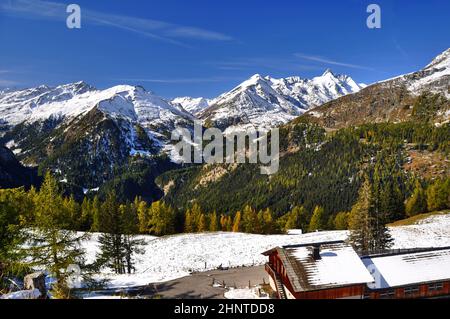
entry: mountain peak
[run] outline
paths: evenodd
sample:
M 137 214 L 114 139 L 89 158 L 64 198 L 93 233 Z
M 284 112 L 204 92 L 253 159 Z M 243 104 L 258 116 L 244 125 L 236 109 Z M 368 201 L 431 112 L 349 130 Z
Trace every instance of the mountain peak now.
M 230 91 L 213 100 L 208 107 L 198 114 L 201 119 L 208 121 L 221 128 L 226 128 L 240 125 L 273 126 L 285 123 L 302 114 L 307 110 L 347 94 L 358 92 L 361 88 L 349 77 L 341 78 L 336 77 L 332 71 L 328 69 L 323 75 L 312 79 L 303 79 L 297 76 L 279 79 L 270 77 L 263 77 L 259 74 L 254 75 Z
M 177 104 L 182 106 L 184 110 L 185 110 L 194 115 L 195 115 L 203 110 L 208 107 L 210 102 L 209 100 L 202 97 L 195 98 L 191 97 L 177 97 L 170 102 L 173 104 Z
M 259 80 L 263 78 L 260 74 L 256 73 L 258 74 L 255 74 L 249 79 L 254 80 Z
M 329 68 L 328 67 L 322 75 L 322 77 L 328 76 L 332 75 L 331 76 L 335 77 L 335 75 L 331 69 Z
M 426 66 L 425 69 L 438 68 L 450 68 L 450 48 L 449 48 L 443 52 L 433 59 L 431 63 Z

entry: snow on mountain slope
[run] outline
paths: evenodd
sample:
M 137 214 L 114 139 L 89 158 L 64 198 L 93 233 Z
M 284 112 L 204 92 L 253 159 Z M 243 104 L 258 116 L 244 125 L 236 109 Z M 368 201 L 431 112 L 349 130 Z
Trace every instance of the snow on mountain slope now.
M 56 116 L 78 114 L 85 112 L 91 106 L 90 103 L 73 103 L 73 98 L 77 101 L 89 102 L 89 98 L 95 89 L 83 82 L 79 82 L 71 84 L 63 85 L 52 88 L 47 86 L 41 86 L 33 88 L 15 91 L 9 90 L 0 93 L 0 113 L 4 122 L 11 125 L 15 125 L 27 121 L 32 121 L 40 119 L 46 119 L 52 116 Z M 72 102 L 69 107 L 66 103 Z
M 176 121 L 177 118 L 192 119 L 191 115 L 185 111 L 172 105 L 163 99 L 140 87 L 121 85 L 104 90 L 97 90 L 83 82 L 64 85 L 53 88 L 42 86 L 35 88 L 17 91 L 11 91 L 0 95 L 0 112 L 5 122 L 11 125 L 16 125 L 25 121 L 31 123 L 52 118 L 74 118 L 84 114 L 96 107 L 103 112 L 113 117 L 126 118 L 144 125 L 153 126 L 160 124 L 172 125 L 168 122 Z
M 336 75 L 330 70 L 326 70 L 323 75 L 310 79 L 303 79 L 299 77 L 292 77 L 277 79 L 256 74 L 232 90 L 211 101 L 210 106 L 198 114 L 203 119 L 207 125 L 212 125 L 223 128 L 246 125 L 267 126 L 271 127 L 286 123 L 310 109 L 342 96 L 359 91 L 362 87 L 353 81 L 348 75 Z
M 412 94 L 418 95 L 425 91 L 430 91 L 436 93 L 442 93 L 448 98 L 450 98 L 450 48 L 440 54 L 421 70 L 379 82 L 380 83 L 393 83 L 397 85 L 404 85 Z
M 178 104 L 182 106 L 185 110 L 194 115 L 195 115 L 202 111 L 209 106 L 210 100 L 200 97 L 201 98 L 183 97 L 179 97 L 174 99 L 170 102 L 173 104 Z
M 408 89 L 414 93 L 419 93 L 425 90 L 429 90 L 433 92 L 443 92 L 450 99 L 450 48 L 441 54 L 437 56 L 434 60 L 421 71 L 412 75 L 413 76 L 406 77 L 407 85 Z
M 47 161 L 48 168 L 61 175 L 61 179 L 88 188 L 94 188 L 114 176 L 114 167 L 120 167 L 128 163 L 127 158 L 138 155 L 149 159 L 165 150 L 170 143 L 170 133 L 177 126 L 192 128 L 194 117 L 178 105 L 174 105 L 139 86 L 120 85 L 103 90 L 97 90 L 82 82 L 51 88 L 46 86 L 25 90 L 4 92 L 0 97 L 0 112 L 2 119 L 0 125 L 2 141 L 11 146 L 21 162 L 31 166 L 39 165 L 52 154 L 53 161 Z M 88 167 L 93 173 L 85 174 Z M 75 158 L 80 162 L 79 166 L 74 159 Z

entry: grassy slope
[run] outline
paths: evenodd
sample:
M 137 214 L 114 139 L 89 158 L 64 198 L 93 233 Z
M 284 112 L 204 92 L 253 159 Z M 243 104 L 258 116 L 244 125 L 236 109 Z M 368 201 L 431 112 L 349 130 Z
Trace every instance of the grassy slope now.
M 393 227 L 402 226 L 413 225 L 420 221 L 430 217 L 432 216 L 449 214 L 450 210 L 445 210 L 443 211 L 435 212 L 420 214 L 413 216 L 409 218 L 397 221 L 388 225 L 389 226 Z

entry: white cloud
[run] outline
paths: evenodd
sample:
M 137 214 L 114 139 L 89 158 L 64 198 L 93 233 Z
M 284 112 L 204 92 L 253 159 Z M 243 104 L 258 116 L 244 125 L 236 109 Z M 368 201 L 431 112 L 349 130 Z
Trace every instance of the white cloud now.
M 157 20 L 147 19 L 121 15 L 105 13 L 87 9 L 81 6 L 82 22 L 82 27 L 85 23 L 106 26 L 124 30 L 162 41 L 178 45 L 185 45 L 174 39 L 192 39 L 214 41 L 229 41 L 234 39 L 232 37 L 221 33 L 195 27 L 179 25 Z M 66 8 L 66 4 L 54 2 L 37 0 L 10 0 L 0 3 L 0 12 L 15 16 L 34 19 L 44 19 L 65 21 L 67 17 Z
M 135 82 L 143 82 L 154 83 L 169 84 L 192 83 L 197 83 L 218 82 L 233 81 L 239 79 L 235 77 L 205 77 L 203 78 L 175 78 L 171 79 L 151 78 L 123 78 L 119 79 L 120 81 Z
M 0 79 L 0 87 L 8 87 L 17 85 L 18 83 L 14 81 L 2 79 Z
M 298 58 L 315 62 L 323 63 L 324 64 L 340 66 L 350 68 L 360 69 L 367 70 L 373 70 L 373 68 L 358 65 L 354 64 L 340 62 L 324 57 L 312 55 L 308 55 L 300 53 L 297 53 L 293 55 Z

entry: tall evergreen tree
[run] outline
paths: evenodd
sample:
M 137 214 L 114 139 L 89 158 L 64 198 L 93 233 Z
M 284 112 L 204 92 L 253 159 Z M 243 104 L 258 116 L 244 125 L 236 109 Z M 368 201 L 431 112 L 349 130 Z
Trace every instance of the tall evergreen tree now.
M 430 212 L 435 211 L 442 210 L 450 207 L 450 177 L 445 179 L 438 179 L 431 184 L 427 189 L 427 207 Z
M 193 233 L 195 228 L 195 226 L 192 213 L 190 209 L 188 209 L 185 214 L 185 216 L 184 231 L 187 233 Z
M 323 229 L 324 227 L 324 210 L 322 207 L 318 206 L 316 206 L 313 212 L 313 214 L 309 224 L 308 231 L 311 232 Z
M 348 221 L 350 213 L 348 212 L 340 212 L 335 216 L 334 221 L 334 229 L 339 230 L 347 230 L 349 221 Z
M 64 208 L 64 201 L 56 180 L 55 180 L 48 171 L 40 190 L 35 199 L 35 219 L 33 227 L 29 234 L 30 244 L 28 250 L 31 262 L 30 266 L 45 266 L 53 275 L 57 282 L 52 287 L 53 295 L 58 298 L 66 298 L 70 297 L 70 290 L 67 284 L 67 279 L 69 275 L 66 271 L 69 265 L 82 263 L 83 252 L 80 248 L 80 241 L 86 236 L 79 236 L 73 231 L 69 231 L 71 223 L 70 216 Z
M 136 208 L 132 205 L 119 205 L 115 192 L 109 192 L 105 201 L 101 207 L 100 220 L 103 231 L 99 238 L 100 252 L 97 256 L 97 262 L 99 266 L 106 266 L 118 274 L 130 273 L 134 270 L 133 263 L 134 255 L 142 252 L 140 246 L 144 243 L 136 238 L 136 234 L 138 230 L 138 216 Z
M 173 208 L 161 201 L 156 201 L 158 202 L 153 202 L 149 210 L 150 218 L 148 222 L 149 229 L 149 233 L 153 234 L 157 236 L 173 234 L 175 231 L 175 212 Z
M 101 231 L 102 226 L 101 223 L 101 204 L 99 199 L 97 195 L 93 199 L 91 207 L 92 222 L 91 231 L 97 232 Z
M 241 213 L 239 210 L 235 215 L 231 230 L 233 232 L 240 232 L 241 230 Z M 230 229 L 231 220 L 231 216 L 229 216 L 227 225 L 228 224 L 227 228 Z
M 125 205 L 121 205 L 119 208 L 121 216 L 122 224 L 121 224 L 123 239 L 123 247 L 125 262 L 126 269 L 128 274 L 132 273 L 135 269 L 134 264 L 134 255 L 143 253 L 143 250 L 140 248 L 146 243 L 142 240 L 137 238 L 136 234 L 138 233 L 139 228 L 138 223 L 138 219 L 137 208 L 132 204 Z
M 210 218 L 209 231 L 214 232 L 218 231 L 219 230 L 219 226 L 218 219 L 216 211 L 214 211 L 210 216 Z
M 284 229 L 286 231 L 292 229 L 300 229 L 304 231 L 306 231 L 308 227 L 308 224 L 306 214 L 306 210 L 301 206 L 295 206 L 287 215 L 286 224 L 285 222 Z
M 248 205 L 247 204 L 244 208 L 242 215 L 242 231 L 246 233 L 261 233 L 261 228 L 259 222 L 257 213 L 255 209 Z
M 355 249 L 364 254 L 378 251 L 386 249 L 390 247 L 392 240 L 388 230 L 385 225 L 386 221 L 386 217 L 379 213 L 378 206 L 379 205 L 373 195 L 373 188 L 367 175 L 363 184 L 359 192 L 358 200 L 352 208 L 349 220 L 349 226 L 351 230 L 350 241 L 355 248 Z
M 425 191 L 419 181 L 416 181 L 416 184 L 412 195 L 407 201 L 405 206 L 405 210 L 406 214 L 410 217 L 421 213 L 425 213 L 427 210 L 427 199 Z

